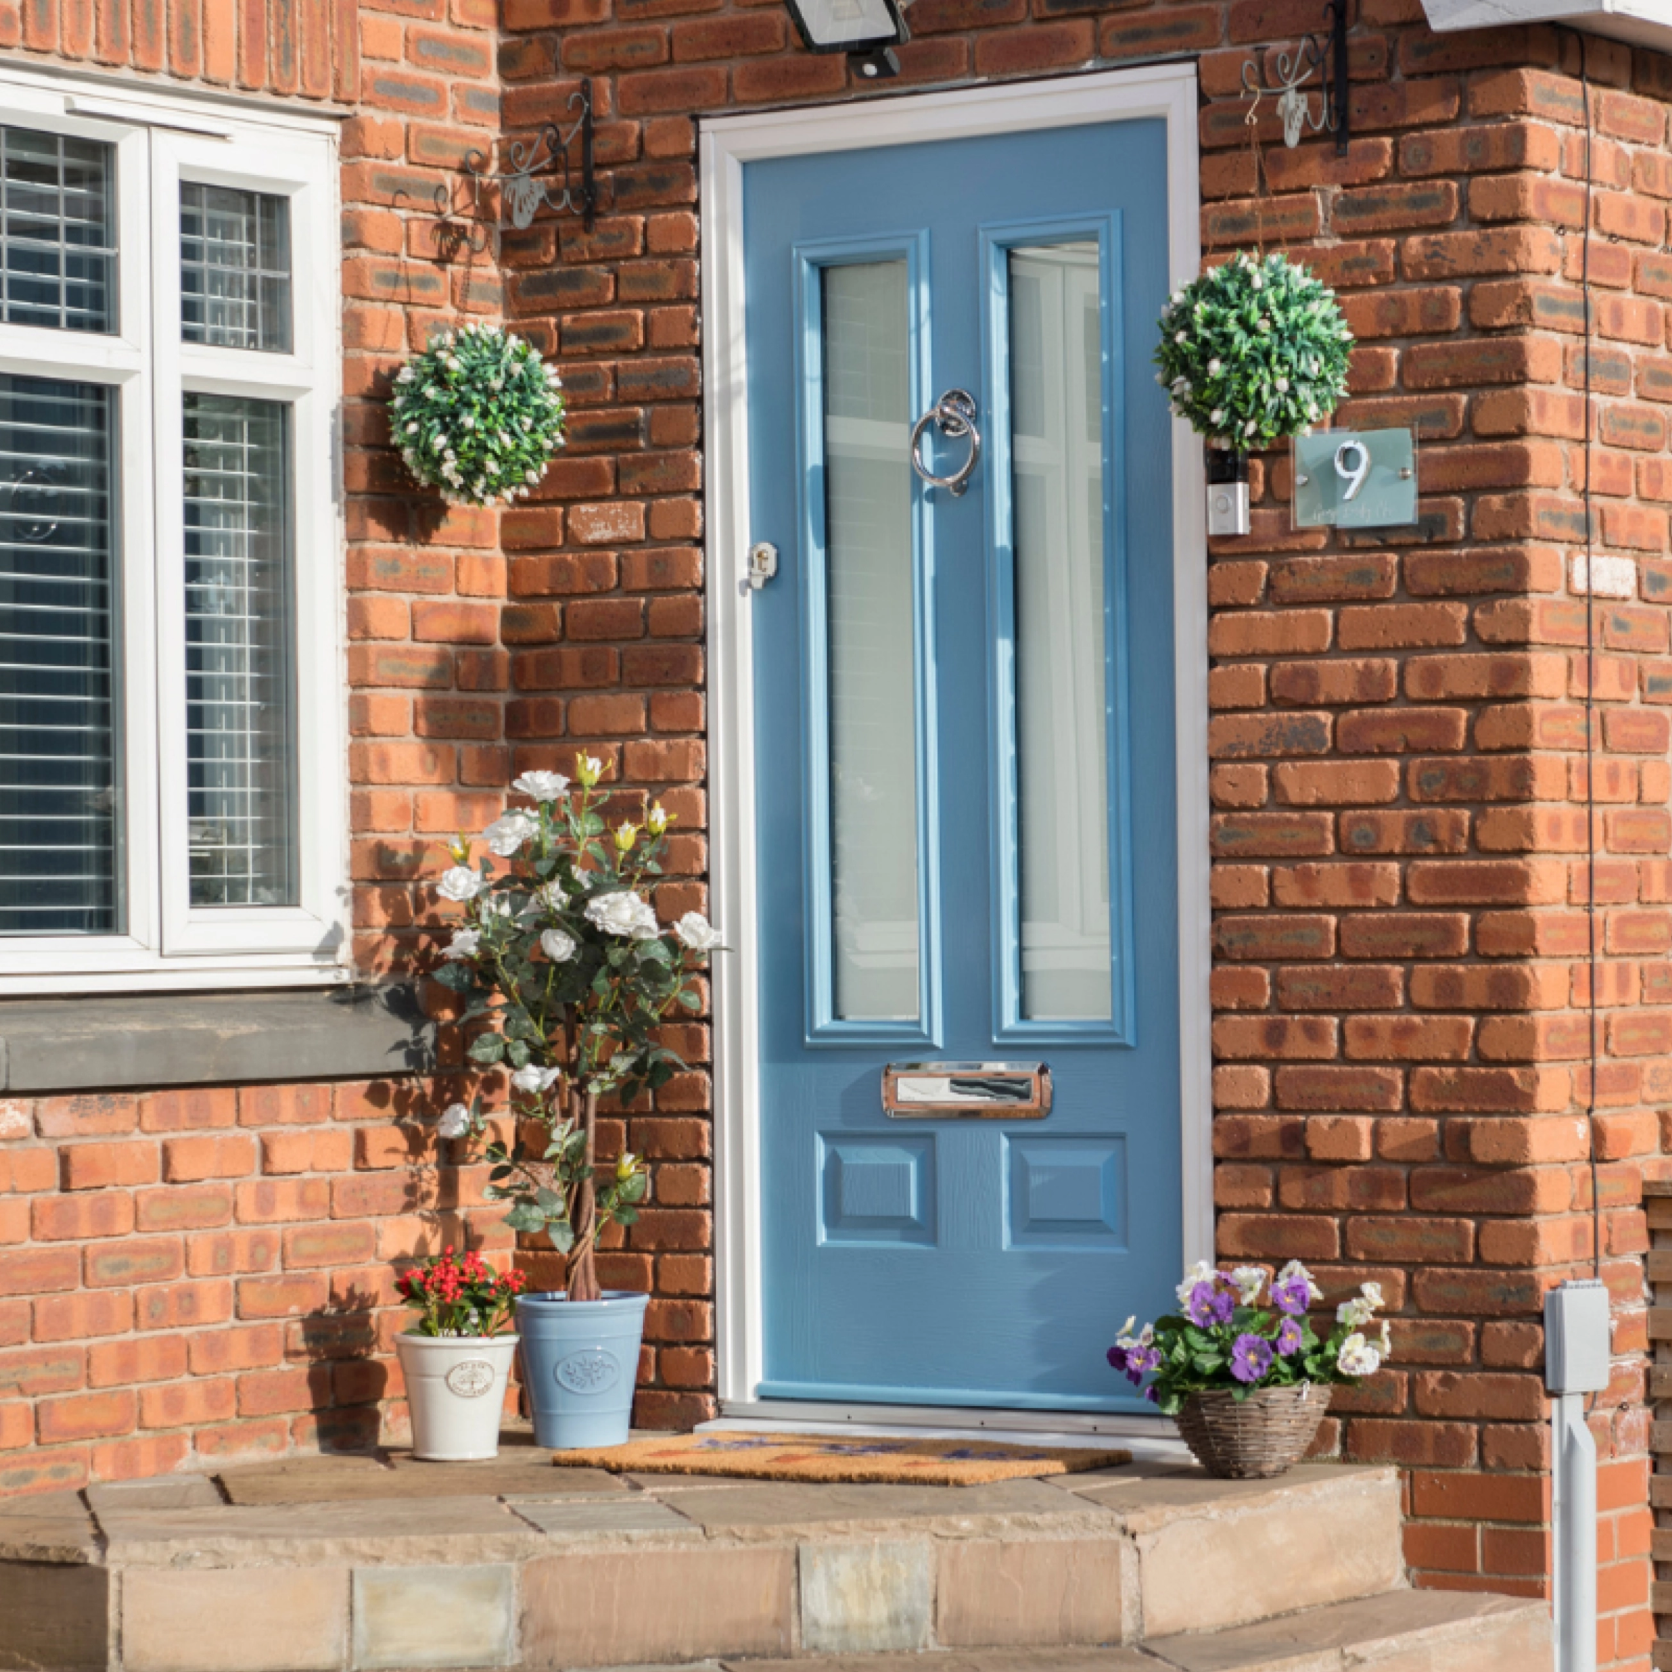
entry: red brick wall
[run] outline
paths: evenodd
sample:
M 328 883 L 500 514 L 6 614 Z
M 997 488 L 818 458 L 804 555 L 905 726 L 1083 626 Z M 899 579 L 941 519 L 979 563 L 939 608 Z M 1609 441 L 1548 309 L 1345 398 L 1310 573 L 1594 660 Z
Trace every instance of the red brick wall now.
M 1263 196 L 1238 94 L 1244 58 L 1321 21 L 1298 3 L 1100 7 L 1063 0 L 915 0 L 901 78 L 889 88 L 1113 65 L 1160 51 L 1201 54 L 1204 243 L 1284 242 L 1340 287 L 1359 340 L 1349 423 L 1415 425 L 1421 437 L 1422 520 L 1416 529 L 1338 539 L 1289 531 L 1284 462 L 1257 474 L 1256 534 L 1212 554 L 1217 1197 L 1222 1255 L 1313 1262 L 1335 1296 L 1368 1277 L 1381 1281 L 1395 1310 L 1395 1364 L 1342 1406 L 1325 1442 L 1348 1457 L 1408 1466 L 1411 1564 L 1423 1584 L 1539 1592 L 1549 1567 L 1540 1295 L 1591 1255 L 1584 764 L 1585 609 L 1565 570 L 1582 543 L 1584 110 L 1575 42 L 1545 28 L 1434 38 L 1416 0 L 1362 0 L 1354 31 L 1353 147 L 1338 161 L 1328 139 L 1284 151 L 1267 103 Z M 1603 1662 L 1643 1662 L 1650 1635 L 1640 1166 L 1660 1149 L 1656 1107 L 1672 1100 L 1672 873 L 1668 867 L 1666 510 L 1667 315 L 1667 61 L 1593 41 L 1596 190 L 1593 227 L 1596 549 L 1637 562 L 1635 597 L 1597 602 L 1599 999 L 1604 1011 L 1597 1096 L 1604 1269 L 1616 1296 L 1616 1380 L 1594 1415 L 1604 1460 Z M 690 336 L 693 113 L 859 95 L 842 60 L 799 52 L 776 5 L 726 0 L 505 0 L 506 123 L 520 131 L 557 108 L 580 74 L 592 75 L 610 173 L 598 231 L 506 255 L 512 317 L 554 322 L 559 350 L 607 430 L 621 523 L 610 544 L 661 548 L 699 478 Z M 515 596 L 593 585 L 590 533 L 533 517 L 516 529 Z M 586 673 L 570 615 L 567 678 L 637 684 L 631 668 L 602 655 Z M 566 491 L 591 500 L 603 476 Z

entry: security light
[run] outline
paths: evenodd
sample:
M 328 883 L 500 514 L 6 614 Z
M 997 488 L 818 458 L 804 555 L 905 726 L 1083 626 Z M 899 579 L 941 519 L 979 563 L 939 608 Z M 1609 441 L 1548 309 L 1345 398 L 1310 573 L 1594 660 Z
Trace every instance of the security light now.
M 788 9 L 805 46 L 812 52 L 862 54 L 880 63 L 890 48 L 910 37 L 897 0 L 787 0 Z M 873 75 L 893 72 L 880 69 L 861 72 Z

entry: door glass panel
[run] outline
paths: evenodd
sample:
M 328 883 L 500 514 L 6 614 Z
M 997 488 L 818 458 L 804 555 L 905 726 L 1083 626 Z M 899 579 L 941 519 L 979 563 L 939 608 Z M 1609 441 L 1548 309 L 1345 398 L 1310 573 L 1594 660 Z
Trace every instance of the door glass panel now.
M 190 899 L 193 906 L 287 905 L 296 903 L 294 700 L 292 670 L 287 408 L 278 403 L 189 393 L 184 398 L 185 598 Z
M 0 934 L 106 934 L 119 930 L 112 494 L 111 490 L 112 394 L 108 388 L 75 382 L 0 375 Z
M 830 830 L 834 1015 L 845 1020 L 910 1020 L 919 1013 L 918 827 L 911 477 L 905 461 L 910 424 L 909 327 L 904 259 L 822 268 Z
M 1089 241 L 1010 250 L 1009 267 L 1019 849 L 1021 1016 L 1027 1020 L 1110 1019 L 1112 1002 L 1105 594 L 1103 523 L 1103 419 L 1098 245 Z

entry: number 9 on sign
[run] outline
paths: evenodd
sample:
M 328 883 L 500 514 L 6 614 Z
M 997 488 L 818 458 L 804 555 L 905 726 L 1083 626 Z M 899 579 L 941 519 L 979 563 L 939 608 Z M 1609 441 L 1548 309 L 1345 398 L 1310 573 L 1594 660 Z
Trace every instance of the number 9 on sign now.
M 1341 443 L 1335 452 L 1334 467 L 1337 475 L 1347 484 L 1342 496 L 1343 502 L 1350 502 L 1356 497 L 1369 474 L 1371 462 L 1369 450 L 1362 441 L 1352 438 Z
M 1295 527 L 1372 527 L 1414 523 L 1417 519 L 1417 486 L 1414 436 L 1408 428 L 1349 432 L 1336 431 L 1295 437 L 1293 454 L 1294 470 L 1293 521 Z

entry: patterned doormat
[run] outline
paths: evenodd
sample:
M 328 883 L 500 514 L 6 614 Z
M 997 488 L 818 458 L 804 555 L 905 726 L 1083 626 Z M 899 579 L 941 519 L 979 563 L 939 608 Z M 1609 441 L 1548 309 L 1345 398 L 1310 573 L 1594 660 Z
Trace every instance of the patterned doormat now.
M 787 1481 L 904 1483 L 957 1486 L 1082 1472 L 1129 1463 L 1132 1454 L 1122 1449 L 1077 1449 L 954 1439 L 807 1435 L 719 1431 L 641 1439 L 616 1447 L 555 1453 L 552 1461 L 561 1466 L 593 1467 L 618 1472 L 728 1476 Z

